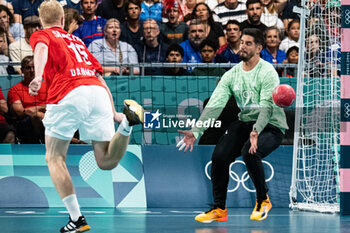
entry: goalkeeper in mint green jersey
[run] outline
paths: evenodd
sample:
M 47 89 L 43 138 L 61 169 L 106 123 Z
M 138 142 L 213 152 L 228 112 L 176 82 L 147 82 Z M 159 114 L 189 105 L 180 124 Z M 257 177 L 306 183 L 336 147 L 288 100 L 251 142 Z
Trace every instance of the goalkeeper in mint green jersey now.
M 277 148 L 278 148 L 282 141 L 285 131 L 288 127 L 283 109 L 276 106 L 273 102 L 272 97 L 272 93 L 274 89 L 279 83 L 279 77 L 273 66 L 260 58 L 260 53 L 263 47 L 263 36 L 260 30 L 249 28 L 242 32 L 239 55 L 242 61 L 224 74 L 209 101 L 198 121 L 204 121 L 212 118 L 216 119 L 221 113 L 230 97 L 234 95 L 238 106 L 241 110 L 238 121 L 232 123 L 217 144 L 212 156 L 212 163 L 211 178 L 213 189 L 214 207 L 208 211 L 196 216 L 196 221 L 207 223 L 214 221 L 227 221 L 226 197 L 229 178 L 229 166 L 237 157 L 242 156 L 247 168 L 249 175 L 253 182 L 256 189 L 257 198 L 256 205 L 250 217 L 253 220 L 264 220 L 272 206 L 267 194 L 268 190 L 265 180 L 264 168 L 261 160 Z M 184 134 L 184 138 L 178 143 L 179 150 L 190 148 L 191 152 L 196 139 L 207 129 L 205 127 L 199 128 L 195 127 L 190 131 L 178 131 Z

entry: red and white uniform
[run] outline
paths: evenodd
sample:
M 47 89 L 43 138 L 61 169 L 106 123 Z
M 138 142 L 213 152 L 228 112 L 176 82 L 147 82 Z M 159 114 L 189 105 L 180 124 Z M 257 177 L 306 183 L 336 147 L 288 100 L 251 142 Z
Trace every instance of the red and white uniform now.
M 47 104 L 56 104 L 72 90 L 82 85 L 96 85 L 103 86 L 96 76 L 96 72 L 102 73 L 102 68 L 100 64 L 88 50 L 80 38 L 70 34 L 58 27 L 54 27 L 34 32 L 30 38 L 30 43 L 34 51 L 36 44 L 41 42 L 48 46 L 48 59 L 44 71 L 43 78 L 47 84 L 48 93 Z

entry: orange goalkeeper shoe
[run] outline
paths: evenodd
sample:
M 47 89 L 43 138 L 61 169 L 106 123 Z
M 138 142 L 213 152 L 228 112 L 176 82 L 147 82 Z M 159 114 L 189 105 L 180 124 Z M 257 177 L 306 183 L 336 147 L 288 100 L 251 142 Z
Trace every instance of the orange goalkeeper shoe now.
M 224 209 L 224 210 L 220 208 L 213 208 L 208 211 L 200 214 L 195 217 L 195 220 L 204 223 L 210 223 L 214 221 L 218 221 L 223 222 L 228 220 L 227 213 L 227 208 Z
M 262 201 L 260 204 L 258 201 L 257 201 L 254 209 L 250 217 L 251 220 L 260 221 L 261 221 L 267 218 L 268 214 L 268 213 L 272 207 L 272 205 L 270 201 L 268 196 L 267 195 L 267 199 Z

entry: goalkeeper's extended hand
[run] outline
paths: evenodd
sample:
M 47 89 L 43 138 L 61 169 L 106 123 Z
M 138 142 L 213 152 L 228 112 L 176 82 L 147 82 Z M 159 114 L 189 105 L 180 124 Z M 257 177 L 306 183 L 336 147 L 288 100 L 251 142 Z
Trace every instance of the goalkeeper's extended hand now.
M 179 148 L 179 152 L 180 151 L 184 148 L 185 148 L 184 151 L 185 153 L 190 146 L 190 151 L 191 153 L 193 149 L 193 145 L 196 140 L 196 139 L 192 131 L 184 131 L 178 130 L 178 132 L 184 134 L 184 138 L 175 146 Z

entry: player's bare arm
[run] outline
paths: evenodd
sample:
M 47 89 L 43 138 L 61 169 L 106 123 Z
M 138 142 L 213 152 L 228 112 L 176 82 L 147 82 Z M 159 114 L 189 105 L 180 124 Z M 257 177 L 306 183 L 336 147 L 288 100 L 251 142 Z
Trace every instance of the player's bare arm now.
M 175 146 L 179 148 L 179 152 L 180 151 L 185 147 L 184 152 L 186 152 L 190 146 L 190 152 L 194 151 L 193 150 L 193 146 L 196 140 L 196 139 L 192 131 L 184 131 L 178 130 L 178 132 L 184 134 L 184 138 Z
M 48 54 L 48 48 L 46 44 L 42 43 L 38 43 L 35 47 L 34 52 L 34 58 L 35 74 L 35 78 L 33 79 L 29 85 L 29 91 L 30 95 L 37 95 L 39 90 L 40 90 L 44 69 L 47 62 Z

